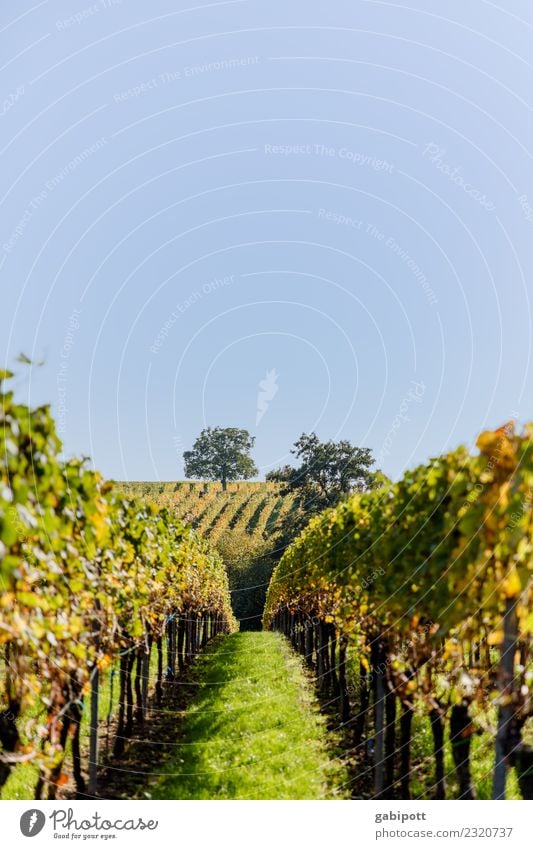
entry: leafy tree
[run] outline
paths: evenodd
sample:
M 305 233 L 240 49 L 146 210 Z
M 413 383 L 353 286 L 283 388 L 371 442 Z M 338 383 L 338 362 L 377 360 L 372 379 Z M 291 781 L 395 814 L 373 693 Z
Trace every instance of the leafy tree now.
M 267 480 L 285 483 L 288 491 L 298 490 L 306 503 L 312 504 L 315 512 L 334 505 L 346 495 L 356 490 L 363 491 L 371 487 L 374 476 L 370 469 L 374 462 L 370 449 L 356 447 L 346 440 L 321 442 L 315 433 L 301 435 L 291 452 L 302 462 L 297 468 L 287 465 L 267 475 Z
M 358 447 L 346 440 L 321 442 L 315 433 L 301 435 L 291 451 L 301 463 L 296 467 L 288 465 L 267 474 L 266 479 L 284 484 L 283 492 L 287 494 L 293 491 L 299 495 L 300 508 L 297 514 L 291 514 L 288 524 L 284 531 L 285 545 L 306 524 L 310 516 L 336 504 L 346 496 L 355 491 L 364 491 L 373 487 L 375 476 L 369 469 L 375 463 L 370 449 Z
M 192 450 L 184 452 L 185 472 L 186 477 L 211 480 L 220 480 L 225 491 L 227 482 L 242 479 L 248 479 L 258 474 L 258 470 L 250 455 L 255 440 L 246 429 L 232 428 L 208 428 L 203 430 L 194 443 Z

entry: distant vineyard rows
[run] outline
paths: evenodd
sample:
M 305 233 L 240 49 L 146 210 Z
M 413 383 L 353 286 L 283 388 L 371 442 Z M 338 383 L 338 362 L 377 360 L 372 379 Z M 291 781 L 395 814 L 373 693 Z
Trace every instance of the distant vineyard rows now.
M 259 542 L 273 538 L 276 534 L 281 521 L 295 506 L 295 498 L 291 495 L 281 495 L 279 484 L 273 483 L 238 482 L 228 483 L 225 493 L 219 483 L 179 482 L 119 482 L 116 486 L 125 495 L 151 501 L 174 512 L 177 518 L 190 524 L 204 536 L 215 544 L 227 535 L 244 534 Z

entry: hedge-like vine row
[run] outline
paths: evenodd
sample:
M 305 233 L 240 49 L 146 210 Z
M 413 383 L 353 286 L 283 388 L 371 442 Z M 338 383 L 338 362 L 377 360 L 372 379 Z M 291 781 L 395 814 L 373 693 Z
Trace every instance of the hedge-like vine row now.
M 142 722 L 146 711 L 148 672 L 152 646 L 158 649 L 157 693 L 161 694 L 163 676 L 172 678 L 212 635 L 235 628 L 230 606 L 227 576 L 220 556 L 188 527 L 177 521 L 170 511 L 121 496 L 81 459 L 62 460 L 60 442 L 48 407 L 33 409 L 16 403 L 12 392 L 3 388 L 11 374 L 0 371 L 0 645 L 4 661 L 0 661 L 0 787 L 18 763 L 31 760 L 40 764 L 40 778 L 36 793 L 54 797 L 69 739 L 78 791 L 85 789 L 79 741 L 80 720 L 90 693 L 94 694 L 98 673 L 120 656 L 120 703 L 114 753 L 120 754 L 135 718 Z
M 494 798 L 504 798 L 507 768 L 516 765 L 523 796 L 533 796 L 533 750 L 521 742 L 522 728 L 532 714 L 532 673 L 529 657 L 533 620 L 531 609 L 533 562 L 533 424 L 517 435 L 512 424 L 480 435 L 475 456 L 462 447 L 409 472 L 395 485 L 384 479 L 376 489 L 353 497 L 313 519 L 284 555 L 271 577 L 263 626 L 282 630 L 315 668 L 324 693 L 337 702 L 343 723 L 353 732 L 356 748 L 367 737 L 372 755 L 375 797 L 409 796 L 411 725 L 414 711 L 427 709 L 432 723 L 435 763 L 434 794 L 445 798 L 444 735 L 447 720 L 461 799 L 475 797 L 469 758 L 474 725 L 471 714 L 486 717 L 486 729 L 495 736 Z

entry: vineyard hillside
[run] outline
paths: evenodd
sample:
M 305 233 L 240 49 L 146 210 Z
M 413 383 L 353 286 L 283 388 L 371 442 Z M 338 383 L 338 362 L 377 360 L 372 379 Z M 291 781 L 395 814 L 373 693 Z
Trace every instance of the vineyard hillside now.
M 260 630 L 266 590 L 276 560 L 279 556 L 281 526 L 298 507 L 297 499 L 292 495 L 281 495 L 279 484 L 271 482 L 230 482 L 224 492 L 221 483 L 180 481 L 174 482 L 137 482 L 116 482 L 116 487 L 123 495 L 138 498 L 172 510 L 179 519 L 191 525 L 201 535 L 217 547 L 227 566 L 234 612 L 240 621 L 242 630 Z

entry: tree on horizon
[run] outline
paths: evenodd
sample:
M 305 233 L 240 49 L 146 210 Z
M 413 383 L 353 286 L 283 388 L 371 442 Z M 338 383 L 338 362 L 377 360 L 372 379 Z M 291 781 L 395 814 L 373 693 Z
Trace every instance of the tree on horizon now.
M 185 476 L 189 478 L 204 479 L 215 481 L 220 480 L 223 490 L 227 490 L 227 481 L 246 480 L 257 475 L 258 470 L 250 454 L 256 438 L 251 436 L 247 430 L 236 428 L 209 427 L 202 430 L 195 442 L 192 449 L 183 453 Z
M 295 443 L 290 452 L 301 462 L 295 467 L 288 464 L 267 474 L 265 480 L 282 483 L 282 494 L 296 493 L 299 500 L 299 509 L 290 513 L 283 530 L 284 545 L 288 544 L 302 529 L 313 515 L 337 504 L 344 498 L 355 491 L 362 491 L 372 488 L 376 481 L 376 474 L 371 471 L 374 459 L 370 449 L 357 447 L 347 440 L 321 442 L 315 433 L 307 434 L 303 433 Z

